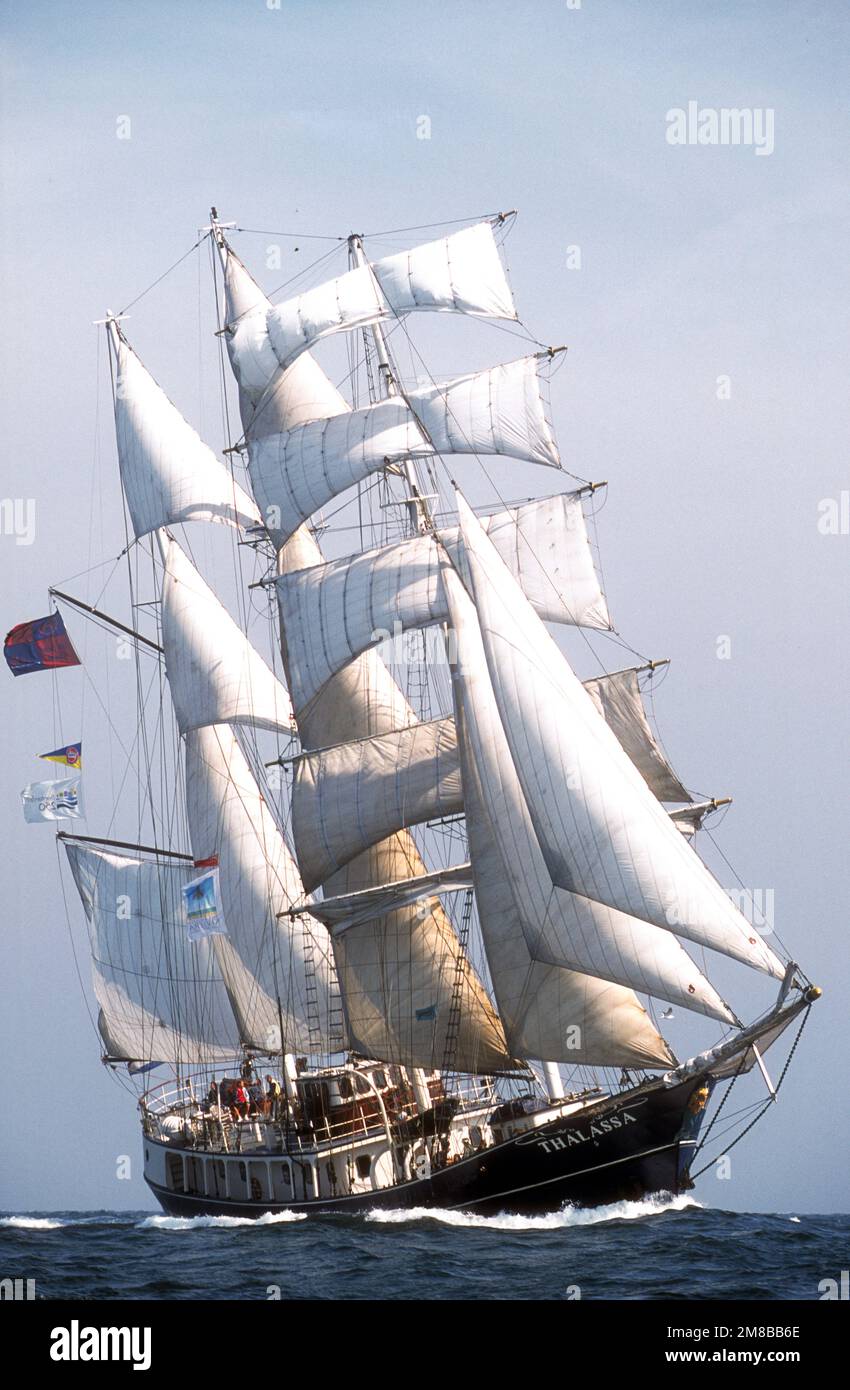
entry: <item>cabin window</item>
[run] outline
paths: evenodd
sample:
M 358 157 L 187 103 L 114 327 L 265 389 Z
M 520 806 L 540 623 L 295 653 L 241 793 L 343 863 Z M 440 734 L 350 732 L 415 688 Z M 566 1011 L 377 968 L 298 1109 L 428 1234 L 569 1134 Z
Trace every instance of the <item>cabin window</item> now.
M 358 1155 L 356 1159 L 356 1165 L 358 1177 L 364 1179 L 369 1177 L 371 1169 L 371 1156 L 367 1154 L 363 1155 Z
M 339 1095 L 344 1100 L 351 1099 L 354 1093 L 351 1082 L 348 1077 L 340 1077 L 338 1083 Z
M 385 1089 L 387 1084 L 385 1072 L 381 1071 L 378 1071 L 372 1074 L 373 1085 L 379 1090 Z

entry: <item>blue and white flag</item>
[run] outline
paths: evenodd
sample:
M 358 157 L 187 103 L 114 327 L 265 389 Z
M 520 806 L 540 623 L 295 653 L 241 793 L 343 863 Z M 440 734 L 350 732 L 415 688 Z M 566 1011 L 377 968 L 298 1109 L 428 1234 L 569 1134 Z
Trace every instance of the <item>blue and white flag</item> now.
M 228 934 L 221 911 L 219 885 L 219 871 L 216 866 L 207 870 L 182 888 L 188 938 L 191 942 L 213 934 Z
M 21 793 L 25 821 L 32 823 L 84 817 L 81 781 L 80 774 L 69 778 L 31 783 Z

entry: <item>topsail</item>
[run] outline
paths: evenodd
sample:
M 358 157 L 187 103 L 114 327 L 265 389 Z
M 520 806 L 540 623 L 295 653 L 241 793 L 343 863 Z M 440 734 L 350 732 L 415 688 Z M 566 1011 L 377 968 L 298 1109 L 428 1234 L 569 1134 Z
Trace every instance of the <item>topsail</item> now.
M 539 375 L 545 353 L 437 384 L 418 387 L 364 408 L 310 422 L 278 433 L 248 434 L 250 481 L 266 527 L 278 546 L 283 544 L 299 525 L 341 492 L 395 462 L 442 452 L 497 455 L 558 468 L 561 462 L 547 414 Z
M 417 310 L 450 311 L 481 317 L 515 319 L 516 313 L 489 223 L 481 223 L 453 235 L 359 267 L 279 305 L 265 308 L 262 318 L 246 323 L 243 315 L 233 312 L 228 327 L 231 357 L 237 378 L 244 388 L 263 389 L 277 369 L 289 367 L 301 353 L 332 333 L 357 329 Z

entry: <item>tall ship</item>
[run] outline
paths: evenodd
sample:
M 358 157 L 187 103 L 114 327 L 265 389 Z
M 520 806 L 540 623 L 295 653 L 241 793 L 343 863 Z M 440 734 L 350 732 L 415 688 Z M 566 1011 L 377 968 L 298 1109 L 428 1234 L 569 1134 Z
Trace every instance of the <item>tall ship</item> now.
M 690 793 L 668 762 L 643 701 L 663 662 L 605 663 L 599 653 L 613 628 L 596 561 L 591 521 L 603 486 L 566 473 L 556 443 L 549 386 L 566 350 L 537 341 L 518 316 L 504 261 L 513 212 L 424 236 L 395 232 L 391 254 L 375 254 L 370 236 L 337 237 L 304 284 L 272 304 L 230 244 L 235 236 L 214 210 L 200 244 L 209 251 L 222 379 L 219 451 L 205 444 L 131 347 L 124 315 L 105 317 L 126 535 L 114 538 L 126 606 L 121 619 L 65 590 L 51 589 L 54 611 L 117 634 L 136 670 L 136 727 L 115 734 L 108 688 L 85 706 L 99 742 L 128 764 L 112 817 L 98 827 L 62 818 L 58 837 L 85 913 L 103 1063 L 137 1090 L 145 1180 L 165 1211 L 176 1215 L 359 1211 L 376 1207 L 535 1212 L 688 1191 L 696 1178 L 695 1158 L 738 1076 L 761 1071 L 758 1115 L 770 1106 L 817 990 L 748 905 L 723 887 L 699 855 L 706 820 L 723 802 Z M 482 370 L 435 374 L 425 362 L 495 339 L 521 353 Z M 660 1030 L 669 1016 L 695 1018 L 702 1049 L 680 1058 Z M 727 1002 L 707 973 L 718 964 L 760 1003 Z M 780 1038 L 781 1076 L 764 1059 Z M 337 385 L 321 363 L 335 354 Z

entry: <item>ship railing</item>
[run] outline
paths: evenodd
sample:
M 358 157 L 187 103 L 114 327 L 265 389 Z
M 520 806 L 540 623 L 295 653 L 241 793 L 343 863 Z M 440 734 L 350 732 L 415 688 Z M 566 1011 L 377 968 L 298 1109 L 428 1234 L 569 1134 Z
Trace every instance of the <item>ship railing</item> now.
M 498 1094 L 493 1079 L 488 1077 L 479 1077 L 463 1074 L 454 1077 L 449 1091 L 449 1095 L 458 1097 L 460 1102 L 459 1111 L 484 1107 L 498 1103 Z
M 197 1073 L 178 1081 L 171 1079 L 145 1092 L 139 1101 L 144 1132 L 152 1138 L 208 1152 L 237 1154 L 260 1151 L 310 1153 L 345 1140 L 355 1141 L 385 1133 L 391 1142 L 391 1125 L 380 1095 L 373 1090 L 371 1099 L 376 1105 L 372 1113 L 358 1113 L 337 1121 L 327 1114 L 310 1119 L 302 1114 L 293 1114 L 282 1099 L 277 1115 L 251 1113 L 236 1120 L 227 1106 L 209 1105 L 207 1101 L 211 1073 Z M 498 1095 L 490 1077 L 455 1076 L 449 1094 L 459 1101 L 455 1119 L 497 1103 Z
M 153 1138 L 208 1151 L 238 1153 L 257 1150 L 314 1152 L 317 1147 L 347 1139 L 374 1137 L 388 1128 L 383 1108 L 379 1103 L 373 1114 L 361 1112 L 333 1122 L 329 1116 L 318 1116 L 313 1120 L 285 1113 L 278 1117 L 254 1113 L 235 1120 L 228 1106 L 206 1105 L 207 1087 L 194 1084 L 199 1079 L 190 1077 L 180 1082 L 169 1081 L 149 1090 L 139 1100 L 144 1132 Z

